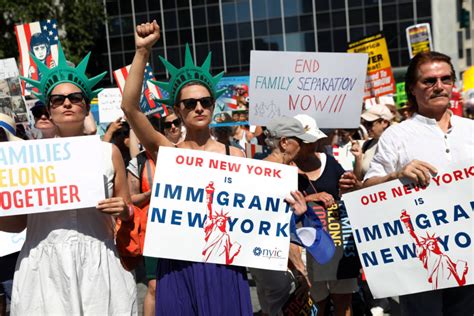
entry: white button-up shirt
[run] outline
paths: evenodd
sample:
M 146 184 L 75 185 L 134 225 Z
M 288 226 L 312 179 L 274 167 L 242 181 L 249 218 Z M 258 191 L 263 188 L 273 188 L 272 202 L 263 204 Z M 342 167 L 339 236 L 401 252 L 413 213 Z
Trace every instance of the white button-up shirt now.
M 415 159 L 429 163 L 442 172 L 448 169 L 448 165 L 453 161 L 465 161 L 474 158 L 474 121 L 456 116 L 451 115 L 451 127 L 445 134 L 438 125 L 435 119 L 428 118 L 416 113 L 411 118 L 399 124 L 390 127 L 383 133 L 379 141 L 376 153 L 365 176 L 365 180 L 376 176 L 384 176 L 392 172 L 399 171 L 411 161 Z

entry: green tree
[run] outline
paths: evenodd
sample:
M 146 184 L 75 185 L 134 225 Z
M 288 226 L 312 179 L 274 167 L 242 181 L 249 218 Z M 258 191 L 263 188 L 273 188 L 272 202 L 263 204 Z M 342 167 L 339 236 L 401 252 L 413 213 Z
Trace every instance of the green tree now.
M 84 57 L 86 53 L 92 50 L 103 32 L 103 28 L 105 20 L 104 10 L 102 1 L 98 0 L 38 0 L 34 1 L 28 0 L 0 0 L 0 10 L 4 13 L 0 15 L 0 35 L 3 37 L 0 41 L 0 58 L 4 58 L 13 57 L 18 58 L 19 52 L 13 25 L 33 22 L 48 19 L 56 19 L 59 27 L 59 38 L 66 52 L 67 58 L 76 64 Z

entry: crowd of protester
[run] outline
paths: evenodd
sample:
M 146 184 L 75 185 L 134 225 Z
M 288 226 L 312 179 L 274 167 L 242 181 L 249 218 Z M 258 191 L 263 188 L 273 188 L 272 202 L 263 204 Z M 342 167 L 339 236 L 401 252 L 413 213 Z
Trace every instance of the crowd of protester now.
M 330 210 L 339 222 L 344 213 L 340 194 L 393 179 L 405 177 L 425 186 L 433 174 L 448 161 L 445 138 L 450 138 L 449 156 L 473 156 L 473 121 L 453 116 L 449 110 L 449 97 L 456 77 L 448 56 L 433 52 L 420 54 L 411 61 L 406 77 L 408 104 L 397 113 L 392 102 L 363 105 L 360 129 L 320 130 L 312 117 L 303 115 L 275 119 L 265 127 L 245 126 L 209 127 L 215 100 L 219 95 L 208 74 L 202 79 L 180 73 L 171 79 L 169 99 L 161 101 L 170 108 L 167 117 L 145 116 L 139 109 L 144 70 L 153 47 L 160 37 L 160 27 L 154 22 L 139 25 L 136 32 L 136 51 L 123 93 L 122 106 L 125 115 L 110 124 L 103 136 L 103 147 L 107 198 L 99 202 L 95 208 L 9 217 L 0 219 L 0 231 L 19 232 L 27 227 L 27 237 L 21 252 L 0 258 L 0 315 L 5 315 L 8 301 L 13 315 L 71 314 L 120 315 L 137 314 L 136 282 L 131 271 L 138 266 L 145 266 L 148 288 L 143 305 L 145 315 L 253 315 L 247 273 L 255 280 L 261 315 L 283 315 L 288 301 L 297 288 L 304 286 L 320 315 L 382 315 L 391 311 L 388 299 L 373 299 L 357 257 L 345 258 L 342 250 L 336 247 L 329 256 L 307 254 L 304 244 L 292 239 L 287 272 L 282 272 L 205 263 L 136 256 L 134 263 L 125 262 L 117 248 L 114 232 L 116 220 L 122 228 L 131 222 L 140 224 L 144 234 L 157 153 L 162 146 L 198 150 L 240 157 L 245 157 L 245 147 L 254 144 L 271 147 L 270 153 L 264 160 L 298 167 L 298 191 L 292 192 L 288 201 L 294 208 L 293 217 L 303 225 L 318 224 L 318 220 L 309 216 Z M 90 86 L 59 79 L 52 85 L 45 87 L 25 77 L 29 85 L 39 88 L 44 104 L 38 103 L 31 109 L 35 126 L 24 133 L 23 139 L 42 139 L 96 134 L 97 130 L 90 112 L 90 101 L 98 93 Z M 472 315 L 474 311 L 474 290 L 472 286 L 402 296 L 400 300 L 402 315 Z M 13 118 L 0 113 L 0 142 L 20 141 Z M 66 61 L 61 48 L 58 68 L 75 69 Z M 409 140 L 416 135 L 424 145 L 414 149 Z M 185 71 L 197 71 L 194 65 L 187 64 L 191 56 L 187 50 Z M 401 145 L 411 148 L 409 152 L 398 152 Z M 43 73 L 42 78 L 48 78 L 48 73 Z

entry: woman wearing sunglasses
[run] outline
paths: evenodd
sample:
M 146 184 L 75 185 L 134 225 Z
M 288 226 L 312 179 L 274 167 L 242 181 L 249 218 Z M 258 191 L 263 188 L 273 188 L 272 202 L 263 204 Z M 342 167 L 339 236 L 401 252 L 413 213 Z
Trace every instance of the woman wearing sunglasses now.
M 130 200 L 122 158 L 117 148 L 110 144 L 102 142 L 103 155 L 98 155 L 98 159 L 103 159 L 106 194 L 109 198 L 98 202 L 98 206 L 87 209 L 32 214 L 16 218 L 16 227 L 11 223 L 11 228 L 16 230 L 27 227 L 27 237 L 19 257 L 14 278 L 12 305 L 12 315 L 99 315 L 136 314 L 136 285 L 132 274 L 123 269 L 114 242 L 115 217 L 119 216 L 123 220 L 129 220 Z M 93 86 L 103 78 L 105 73 L 89 79 L 85 74 L 89 55 L 75 68 L 67 65 L 62 47 L 58 43 L 58 65 L 50 69 L 33 57 L 42 75 L 40 81 L 22 78 L 40 91 L 34 94 L 49 108 L 50 118 L 57 128 L 56 137 L 84 136 L 84 122 L 90 110 L 90 101 L 101 89 L 93 90 Z M 2 219 L 0 229 L 8 229 Z M 77 168 L 87 168 L 87 166 L 77 166 Z
M 183 140 L 182 122 L 180 118 L 174 113 L 170 113 L 165 117 L 163 119 L 163 130 L 165 137 L 169 140 L 174 144 L 178 144 L 179 142 Z
M 222 75 L 215 77 L 209 74 L 209 59 L 207 69 L 195 66 L 188 48 L 186 52 L 186 65 L 179 70 L 162 59 L 170 72 L 169 99 L 160 101 L 173 107 L 174 112 L 187 130 L 185 139 L 176 145 L 160 132 L 155 131 L 138 106 L 143 82 L 144 69 L 150 55 L 152 47 L 160 37 L 160 30 L 157 22 L 138 25 L 135 37 L 137 50 L 125 85 L 122 102 L 122 108 L 138 138 L 147 150 L 155 157 L 160 146 L 167 146 L 208 151 L 223 154 L 228 154 L 242 157 L 243 153 L 236 148 L 228 147 L 210 138 L 209 125 L 211 121 L 215 100 L 221 92 L 215 90 L 215 85 Z M 252 315 L 252 307 L 245 269 L 238 267 L 180 261 L 159 258 L 158 262 L 156 286 L 156 315 Z M 186 73 L 192 73 L 192 77 L 200 79 L 183 80 Z M 171 127 L 179 122 L 171 120 Z

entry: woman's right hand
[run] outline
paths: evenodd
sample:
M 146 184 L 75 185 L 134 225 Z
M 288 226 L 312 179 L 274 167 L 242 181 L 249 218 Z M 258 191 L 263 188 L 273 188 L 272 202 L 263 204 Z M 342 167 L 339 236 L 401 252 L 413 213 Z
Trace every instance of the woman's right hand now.
M 308 202 L 320 202 L 324 203 L 324 206 L 325 208 L 329 208 L 331 206 L 335 203 L 335 201 L 332 195 L 325 192 L 318 192 L 320 193 L 315 193 L 305 196 L 305 200 Z
M 362 154 L 362 149 L 359 142 L 351 139 L 351 147 L 350 151 L 356 159 L 361 158 L 363 153 Z
M 135 39 L 136 45 L 136 49 L 139 50 L 144 49 L 148 51 L 152 48 L 155 43 L 160 39 L 160 28 L 155 19 L 153 22 L 142 23 L 136 27 Z

